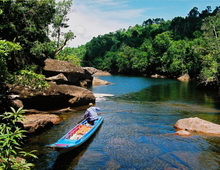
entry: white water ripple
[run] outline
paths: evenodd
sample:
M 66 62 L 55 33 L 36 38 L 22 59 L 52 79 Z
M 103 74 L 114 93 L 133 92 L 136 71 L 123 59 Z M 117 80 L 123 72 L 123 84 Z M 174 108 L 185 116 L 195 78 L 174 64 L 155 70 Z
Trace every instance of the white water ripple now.
M 96 96 L 96 101 L 105 101 L 106 99 L 106 97 L 110 97 L 115 95 L 111 94 L 107 94 L 101 93 L 94 93 L 95 98 Z

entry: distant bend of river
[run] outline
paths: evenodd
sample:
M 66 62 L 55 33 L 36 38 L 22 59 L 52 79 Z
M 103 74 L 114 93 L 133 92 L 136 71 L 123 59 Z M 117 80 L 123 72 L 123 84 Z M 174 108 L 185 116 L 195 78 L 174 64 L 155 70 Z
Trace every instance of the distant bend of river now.
M 38 150 L 37 155 L 39 159 L 35 161 L 35 169 L 70 169 L 152 169 L 157 170 L 166 169 L 186 169 L 213 170 L 220 169 L 220 137 L 215 137 L 199 134 L 194 134 L 189 137 L 182 137 L 172 134 L 176 131 L 173 126 L 179 119 L 190 117 L 198 117 L 216 123 L 220 124 L 220 98 L 216 92 L 206 92 L 195 87 L 193 83 L 185 83 L 173 80 L 165 79 L 154 79 L 142 77 L 124 76 L 99 76 L 100 79 L 108 81 L 112 83 L 112 85 L 96 86 L 89 89 L 95 93 L 107 94 L 108 97 L 102 97 L 97 100 L 96 105 L 102 109 L 104 122 L 96 134 L 79 150 L 74 151 L 67 154 L 61 155 L 55 151 L 45 148 L 45 145 L 55 142 L 74 126 L 82 117 L 85 110 L 80 111 L 60 114 L 64 121 L 39 135 L 30 138 L 25 149 L 28 150 Z

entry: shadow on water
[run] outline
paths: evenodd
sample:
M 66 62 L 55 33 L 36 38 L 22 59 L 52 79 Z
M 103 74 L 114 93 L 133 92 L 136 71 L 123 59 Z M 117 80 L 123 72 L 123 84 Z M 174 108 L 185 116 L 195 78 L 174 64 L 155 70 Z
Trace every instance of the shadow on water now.
M 100 130 L 102 124 L 93 135 L 83 144 L 77 148 L 73 150 L 66 153 L 60 154 L 58 156 L 53 165 L 51 169 L 54 170 L 64 170 L 70 168 L 68 167 L 73 167 L 77 165 L 80 159 L 86 151 L 89 146 L 93 141 Z
M 205 91 L 201 89 L 196 88 L 196 83 L 184 83 L 176 81 L 171 83 L 165 84 L 159 84 L 153 85 L 147 88 L 145 88 L 137 92 L 124 94 L 116 97 L 112 100 L 119 102 L 129 102 L 143 104 L 150 104 L 158 107 L 169 108 L 175 109 L 175 110 L 183 115 L 186 115 L 186 117 L 195 116 L 211 121 L 215 123 L 220 123 L 220 117 L 214 115 L 220 115 L 220 98 L 218 93 L 211 91 Z

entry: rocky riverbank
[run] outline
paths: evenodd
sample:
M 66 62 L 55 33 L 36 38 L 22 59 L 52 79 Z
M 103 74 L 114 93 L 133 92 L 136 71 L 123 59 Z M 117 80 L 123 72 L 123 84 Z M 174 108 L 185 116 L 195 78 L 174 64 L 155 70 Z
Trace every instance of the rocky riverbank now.
M 43 73 L 50 86 L 48 89 L 39 91 L 26 87 L 16 86 L 8 84 L 6 85 L 10 92 L 7 96 L 9 100 L 9 104 L 11 107 L 18 108 L 22 107 L 27 110 L 26 113 L 26 119 L 23 123 L 25 128 L 31 133 L 48 126 L 56 124 L 60 122 L 59 116 L 50 113 L 51 110 L 64 111 L 73 111 L 74 107 L 86 105 L 91 102 L 95 103 L 96 99 L 93 93 L 86 88 L 93 85 L 105 85 L 110 84 L 92 76 L 96 73 L 106 75 L 110 75 L 105 72 L 89 67 L 79 67 L 74 64 L 69 62 L 56 60 L 52 59 L 47 59 L 44 63 Z

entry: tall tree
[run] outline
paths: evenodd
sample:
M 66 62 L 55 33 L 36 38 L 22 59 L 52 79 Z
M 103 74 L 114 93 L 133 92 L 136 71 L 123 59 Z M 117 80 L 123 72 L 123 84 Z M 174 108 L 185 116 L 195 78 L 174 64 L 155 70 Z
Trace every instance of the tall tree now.
M 198 11 L 198 7 L 194 7 L 193 10 L 192 8 L 188 14 L 188 17 L 192 17 L 195 18 L 199 17 L 200 12 Z
M 56 42 L 56 48 L 55 54 L 58 54 L 63 48 L 67 43 L 67 42 L 75 37 L 73 32 L 69 30 L 68 32 L 62 32 L 64 28 L 65 29 L 69 27 L 69 26 L 67 23 L 67 22 L 69 19 L 67 16 L 71 8 L 73 0 L 62 0 L 64 1 L 59 1 L 56 5 L 56 12 L 54 17 L 52 26 L 53 28 L 52 36 Z M 61 37 L 63 34 L 63 38 Z

